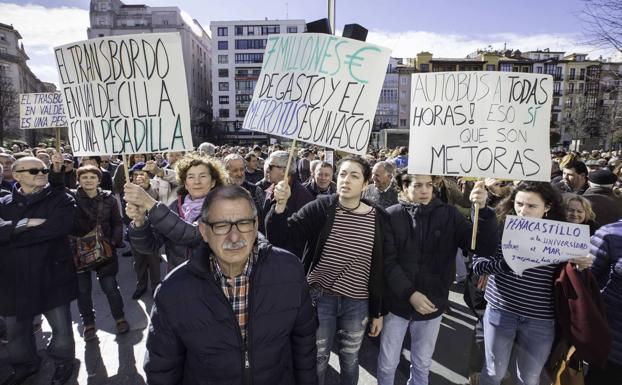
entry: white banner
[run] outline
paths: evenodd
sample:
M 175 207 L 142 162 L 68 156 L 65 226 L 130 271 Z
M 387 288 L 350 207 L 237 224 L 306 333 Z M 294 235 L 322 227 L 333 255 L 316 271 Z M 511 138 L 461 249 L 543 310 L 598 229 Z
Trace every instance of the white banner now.
M 33 93 L 19 94 L 20 128 L 25 129 L 58 128 L 67 126 L 61 94 L 58 92 L 52 92 L 50 93 Z
M 306 33 L 294 34 L 270 35 L 267 40 L 261 73 L 254 91 L 253 97 L 244 119 L 243 128 L 356 154 L 365 155 L 370 137 L 377 105 L 390 56 L 390 50 L 361 41 L 325 34 Z
M 502 240 L 502 251 L 505 260 L 516 274 L 521 275 L 527 269 L 539 266 L 561 263 L 573 258 L 584 257 L 589 254 L 590 236 L 588 225 L 578 224 L 533 218 L 513 216 L 509 215 L 506 218 Z
M 551 108 L 553 96 L 553 80 L 552 75 L 510 72 L 469 71 L 465 72 L 448 72 L 416 73 L 412 75 L 409 151 L 409 163 L 408 172 L 412 174 L 449 175 L 540 181 L 550 181 L 551 164 L 549 142 Z
M 126 154 L 189 150 L 193 148 L 185 71 L 179 33 L 159 33 L 104 37 L 69 44 L 55 48 L 55 53 L 64 105 L 68 123 L 68 136 L 75 155 Z

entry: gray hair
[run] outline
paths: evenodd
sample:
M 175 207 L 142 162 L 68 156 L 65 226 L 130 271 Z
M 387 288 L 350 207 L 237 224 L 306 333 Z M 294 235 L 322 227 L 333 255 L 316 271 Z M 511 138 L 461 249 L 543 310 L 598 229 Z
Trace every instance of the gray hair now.
M 226 171 L 227 169 L 228 171 L 230 162 L 236 160 L 241 160 L 245 165 L 245 158 L 240 155 L 236 153 L 234 153 L 227 155 L 223 160 L 223 164 L 224 164 Z
M 275 151 L 271 153 L 265 163 L 269 165 L 273 164 L 281 167 L 286 168 L 289 157 L 289 151 L 278 150 L 280 151 Z M 289 170 L 289 175 L 295 174 L 296 170 L 296 159 L 295 155 L 292 159 L 292 163 Z
M 216 147 L 214 144 L 207 142 L 202 142 L 198 147 L 198 151 L 201 155 L 205 155 L 212 156 L 214 155 L 216 151 Z
M 386 172 L 390 175 L 393 176 L 395 173 L 396 167 L 394 163 L 386 161 L 377 161 L 374 166 L 378 165 L 383 167 Z
M 208 215 L 211 207 L 219 201 L 224 200 L 235 200 L 242 199 L 247 201 L 252 209 L 253 213 L 253 216 L 257 217 L 257 208 L 249 192 L 244 188 L 237 185 L 228 185 L 226 186 L 221 186 L 211 190 L 204 200 L 201 212 L 201 221 L 205 223 L 209 222 Z
M 322 163 L 322 160 L 318 159 L 316 159 L 310 162 L 310 170 L 312 176 L 315 172 L 316 167 L 321 163 Z

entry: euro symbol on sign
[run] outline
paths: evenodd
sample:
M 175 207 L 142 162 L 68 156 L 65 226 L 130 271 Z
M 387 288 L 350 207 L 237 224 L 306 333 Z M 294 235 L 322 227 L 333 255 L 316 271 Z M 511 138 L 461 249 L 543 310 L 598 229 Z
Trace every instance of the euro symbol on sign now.
M 367 80 L 361 79 L 354 75 L 352 67 L 363 67 L 358 61 L 364 61 L 365 57 L 358 55 L 364 51 L 370 50 L 377 52 L 381 52 L 380 48 L 374 47 L 362 47 L 356 51 L 351 55 L 346 55 L 346 59 L 345 64 L 348 65 L 350 76 L 355 80 L 363 84 L 368 84 Z

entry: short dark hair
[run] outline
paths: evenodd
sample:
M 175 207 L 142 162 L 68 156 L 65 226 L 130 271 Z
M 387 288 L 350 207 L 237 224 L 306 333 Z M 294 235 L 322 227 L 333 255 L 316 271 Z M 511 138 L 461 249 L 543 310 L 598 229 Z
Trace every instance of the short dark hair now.
M 249 152 L 249 154 L 248 152 L 244 158 L 246 162 L 250 162 L 253 158 L 258 158 L 253 152 Z
M 588 175 L 588 171 L 587 167 L 584 162 L 574 159 L 567 163 L 567 164 L 563 165 L 563 168 L 570 169 L 574 169 L 578 174 L 582 174 L 586 176 Z
M 96 175 L 101 182 L 102 177 L 102 173 L 100 169 L 100 168 L 97 167 L 92 165 L 87 165 L 81 167 L 76 170 L 76 176 L 79 181 L 80 176 L 87 173 L 92 173 Z
M 221 186 L 211 190 L 207 195 L 202 206 L 201 221 L 205 223 L 209 222 L 208 216 L 210 208 L 219 201 L 226 200 L 237 200 L 242 199 L 247 201 L 252 209 L 254 216 L 257 216 L 257 209 L 253 200 L 249 192 L 245 189 L 237 185 L 227 185 L 225 186 Z
M 362 156 L 352 155 L 344 158 L 338 162 L 336 170 L 339 170 L 343 163 L 348 162 L 353 162 L 358 164 L 361 168 L 364 179 L 365 182 L 369 182 L 371 178 L 372 173 L 372 169 L 368 161 L 361 157 Z
M 321 161 L 320 163 L 315 166 L 315 170 L 317 170 L 323 168 L 331 168 L 331 170 L 332 172 L 333 168 L 332 164 L 326 161 Z

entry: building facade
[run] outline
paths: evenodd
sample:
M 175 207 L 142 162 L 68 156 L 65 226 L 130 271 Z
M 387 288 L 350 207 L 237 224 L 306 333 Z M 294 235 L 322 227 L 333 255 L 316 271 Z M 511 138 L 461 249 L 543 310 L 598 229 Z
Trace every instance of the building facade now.
M 212 85 L 214 119 L 221 132 L 221 140 L 235 141 L 241 143 L 266 142 L 269 138 L 264 134 L 242 129 L 244 117 L 252 99 L 255 86 L 259 77 L 263 60 L 263 55 L 268 35 L 283 33 L 301 33 L 305 31 L 306 24 L 304 20 L 246 20 L 242 21 L 216 21 L 209 23 L 212 36 Z
M 24 48 L 21 35 L 13 26 L 0 23 L 0 144 L 8 144 L 8 140 L 25 140 L 32 145 L 36 143 L 41 136 L 54 134 L 51 129 L 37 130 L 20 130 L 19 122 L 18 94 L 23 93 L 48 92 L 56 91 L 56 87 L 52 84 L 43 82 L 37 78 L 27 65 L 29 58 Z
M 210 37 L 198 22 L 185 16 L 178 7 L 173 6 L 165 7 L 152 7 L 144 5 L 135 5 L 125 4 L 119 0 L 91 0 L 90 7 L 90 26 L 87 31 L 89 39 L 98 37 L 145 33 L 159 33 L 176 32 L 180 33 L 188 93 L 193 140 L 195 145 L 210 138 L 211 134 L 212 122 L 211 50 L 212 46 Z

